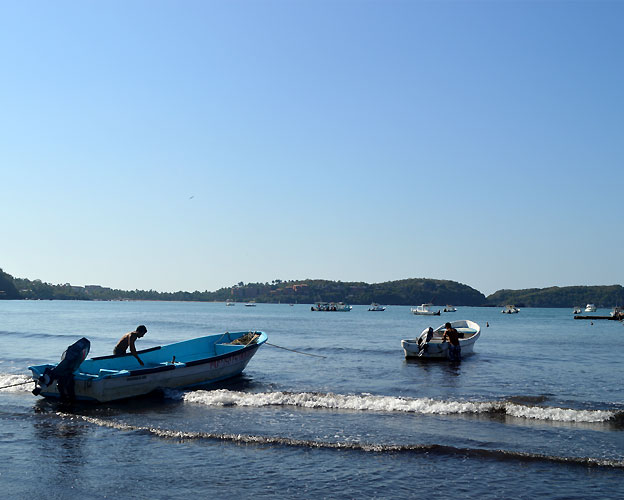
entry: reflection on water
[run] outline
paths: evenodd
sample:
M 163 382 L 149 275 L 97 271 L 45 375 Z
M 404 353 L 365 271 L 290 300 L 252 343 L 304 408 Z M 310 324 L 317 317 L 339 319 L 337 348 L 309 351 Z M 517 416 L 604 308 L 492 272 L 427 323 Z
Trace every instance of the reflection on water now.
M 39 412 L 39 416 L 44 418 L 37 418 L 33 424 L 34 434 L 41 449 L 43 455 L 50 458 L 60 460 L 65 464 L 70 464 L 81 465 L 84 461 L 83 449 L 86 429 L 83 423 L 76 419 L 61 418 L 55 413 L 51 413 Z
M 68 492 L 72 491 L 82 475 L 87 459 L 85 455 L 86 427 L 83 423 L 73 419 L 61 418 L 56 414 L 38 411 L 38 418 L 33 423 L 33 428 L 35 447 L 39 449 L 39 460 L 37 466 L 39 487 L 41 491 Z

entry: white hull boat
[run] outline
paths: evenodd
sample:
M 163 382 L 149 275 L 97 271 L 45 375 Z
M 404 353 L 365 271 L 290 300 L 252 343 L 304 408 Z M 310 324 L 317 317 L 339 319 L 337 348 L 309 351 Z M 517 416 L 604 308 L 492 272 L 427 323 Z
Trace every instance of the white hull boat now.
M 595 305 L 593 304 L 587 304 L 585 308 L 585 312 L 596 312 L 597 309 Z
M 437 311 L 432 311 L 431 308 L 434 304 L 423 304 L 415 308 L 411 308 L 411 310 L 412 314 L 419 315 L 433 316 L 435 315 L 440 316 L 440 312 L 439 308 Z
M 448 358 L 448 342 L 443 342 L 442 340 L 446 326 L 442 325 L 429 333 L 429 328 L 425 329 L 417 339 L 405 339 L 400 342 L 406 358 Z M 473 353 L 474 346 L 480 335 L 481 328 L 477 323 L 468 320 L 453 321 L 450 325 L 459 332 L 460 336 L 459 340 L 460 344 L 462 357 Z
M 376 303 L 372 303 L 368 310 L 368 311 L 372 311 L 381 312 L 385 311 L 386 307 L 384 306 L 382 306 Z
M 515 314 L 519 313 L 519 309 L 513 305 L 506 305 L 504 309 L 501 312 L 504 314 Z

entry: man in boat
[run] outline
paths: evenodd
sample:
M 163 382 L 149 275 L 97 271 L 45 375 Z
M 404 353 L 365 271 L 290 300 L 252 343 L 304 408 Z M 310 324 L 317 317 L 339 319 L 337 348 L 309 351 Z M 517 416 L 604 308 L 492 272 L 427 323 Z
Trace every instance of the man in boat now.
M 113 353 L 115 355 L 124 355 L 129 347 L 131 353 L 137 360 L 142 367 L 144 364 L 138 355 L 135 346 L 135 342 L 138 338 L 142 338 L 147 332 L 147 328 L 143 325 L 139 325 L 136 330 L 128 333 L 123 336 L 119 341 L 115 347 Z
M 449 342 L 448 349 L 448 356 L 451 361 L 461 361 L 461 349 L 459 341 L 459 333 L 448 321 L 445 325 L 445 331 L 443 335 L 443 342 L 447 341 Z

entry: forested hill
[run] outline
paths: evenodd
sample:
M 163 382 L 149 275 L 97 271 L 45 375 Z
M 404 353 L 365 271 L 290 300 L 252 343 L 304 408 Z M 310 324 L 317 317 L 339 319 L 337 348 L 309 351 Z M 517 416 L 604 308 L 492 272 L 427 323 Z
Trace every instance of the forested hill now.
M 553 287 L 540 289 L 536 288 L 519 290 L 500 290 L 487 297 L 487 305 L 500 306 L 507 304 L 513 304 L 519 307 L 564 307 L 571 308 L 577 306 L 584 307 L 587 303 L 592 303 L 601 308 L 610 308 L 616 305 L 624 306 L 624 288 L 620 285 L 610 285 L 608 286 L 583 286 Z
M 17 299 L 21 298 L 15 286 L 12 276 L 4 272 L 0 268 L 0 299 Z
M 239 302 L 255 301 L 261 303 L 294 303 L 309 304 L 319 302 L 344 302 L 355 305 L 377 303 L 388 305 L 418 305 L 426 302 L 441 305 L 450 304 L 460 306 L 503 306 L 507 304 L 514 304 L 519 307 L 559 307 L 570 308 L 593 303 L 602 308 L 624 305 L 624 288 L 620 285 L 598 286 L 579 286 L 540 288 L 517 290 L 502 289 L 487 297 L 474 288 L 454 281 L 417 278 L 371 284 L 360 282 L 347 282 L 323 280 L 273 281 L 269 283 L 240 283 L 214 291 L 196 291 L 160 292 L 152 290 L 119 290 L 96 285 L 84 286 L 73 286 L 69 284 L 55 285 L 36 280 L 14 278 L 0 269 L 0 299 L 112 300 L 215 301 L 233 300 Z
M 372 284 L 361 282 L 347 282 L 320 280 L 309 280 L 284 282 L 277 280 L 270 284 L 249 284 L 216 291 L 220 299 L 231 299 L 245 301 L 252 299 L 261 302 L 285 302 L 294 303 L 335 302 L 342 301 L 351 304 L 369 304 L 373 302 L 396 305 L 417 305 L 425 303 L 477 306 L 485 303 L 485 296 L 480 292 L 466 285 L 454 281 L 418 278 Z
M 483 305 L 487 299 L 482 293 L 466 285 L 454 281 L 427 279 L 408 279 L 374 284 L 320 280 L 311 280 L 289 281 L 275 280 L 270 283 L 239 283 L 231 287 L 223 288 L 214 292 L 204 291 L 184 292 L 163 292 L 139 290 L 125 291 L 93 285 L 89 286 L 54 285 L 37 280 L 15 278 L 14 281 L 21 298 L 29 299 L 92 300 L 166 300 L 189 301 L 221 301 L 232 300 L 240 302 L 253 301 L 271 303 L 295 303 L 336 302 L 342 301 L 352 304 L 369 304 L 373 302 L 396 305 L 418 305 L 422 303 L 447 304 L 473 306 Z

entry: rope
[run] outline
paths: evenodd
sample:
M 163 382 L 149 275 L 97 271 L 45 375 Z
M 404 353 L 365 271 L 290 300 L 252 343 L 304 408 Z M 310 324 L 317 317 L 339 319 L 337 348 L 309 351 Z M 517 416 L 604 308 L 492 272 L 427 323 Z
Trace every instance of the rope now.
M 316 357 L 321 358 L 326 358 L 326 356 L 317 355 L 308 353 L 301 352 L 296 350 L 290 349 L 276 345 L 266 342 L 264 342 L 268 345 L 278 348 L 293 352 L 300 354 Z
M 30 381 L 18 383 L 0 387 L 0 390 L 21 385 L 25 385 L 30 383 L 34 383 L 36 381 L 32 380 L 28 380 Z

